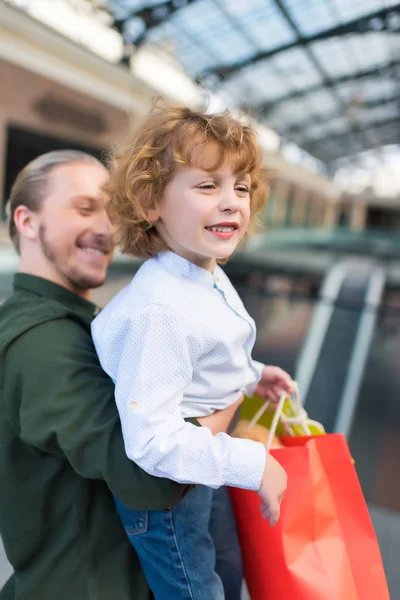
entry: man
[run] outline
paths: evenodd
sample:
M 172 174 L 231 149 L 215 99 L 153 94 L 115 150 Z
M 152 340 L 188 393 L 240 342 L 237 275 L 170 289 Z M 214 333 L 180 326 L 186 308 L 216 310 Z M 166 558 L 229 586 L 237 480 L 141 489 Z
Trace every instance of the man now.
M 11 192 L 10 205 L 11 212 L 10 235 L 20 256 L 19 272 L 15 276 L 14 293 L 0 308 L 0 533 L 15 574 L 0 593 L 0 599 L 40 600 L 148 600 L 151 596 L 136 556 L 119 521 L 112 498 L 113 493 L 132 509 L 165 509 L 175 505 L 191 487 L 148 476 L 126 457 L 111 382 L 101 369 L 90 337 L 90 323 L 98 309 L 90 302 L 91 290 L 103 284 L 113 251 L 112 230 L 99 190 L 107 175 L 105 168 L 94 158 L 77 151 L 57 151 L 36 158 L 20 173 Z

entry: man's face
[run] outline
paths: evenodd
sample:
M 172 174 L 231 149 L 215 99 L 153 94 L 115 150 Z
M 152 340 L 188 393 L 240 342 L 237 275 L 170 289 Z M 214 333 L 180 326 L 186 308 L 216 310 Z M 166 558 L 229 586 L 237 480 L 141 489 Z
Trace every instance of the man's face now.
M 52 280 L 82 296 L 86 296 L 89 290 L 100 286 L 104 283 L 108 266 L 112 258 L 114 246 L 112 239 L 114 231 L 106 213 L 105 202 L 100 193 L 100 189 L 107 177 L 107 170 L 97 163 L 82 162 L 56 167 L 49 175 L 46 191 L 39 213 L 37 213 L 38 241 L 48 273 Z

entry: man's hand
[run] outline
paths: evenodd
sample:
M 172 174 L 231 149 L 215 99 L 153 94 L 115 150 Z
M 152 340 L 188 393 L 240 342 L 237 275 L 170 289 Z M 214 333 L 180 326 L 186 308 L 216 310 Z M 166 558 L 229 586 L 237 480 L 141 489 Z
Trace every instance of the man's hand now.
M 283 391 L 287 392 L 289 394 L 294 393 L 294 383 L 290 375 L 280 368 L 275 366 L 264 366 L 260 380 L 255 391 L 257 395 L 264 399 L 275 403 L 278 402 Z

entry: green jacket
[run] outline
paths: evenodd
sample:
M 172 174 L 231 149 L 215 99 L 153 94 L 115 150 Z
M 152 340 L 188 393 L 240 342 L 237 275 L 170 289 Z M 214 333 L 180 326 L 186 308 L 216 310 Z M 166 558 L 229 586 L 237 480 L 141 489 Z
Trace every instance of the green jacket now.
M 177 503 L 190 488 L 170 481 L 149 476 L 126 457 L 112 383 L 100 367 L 90 334 L 90 324 L 97 310 L 94 305 L 50 281 L 24 274 L 16 274 L 14 282 L 14 293 L 0 308 L 0 534 L 15 574 L 0 594 L 0 600 L 15 598 L 21 600 L 149 600 L 151 595 L 133 549 L 130 545 L 114 508 L 112 493 L 131 509 L 165 509 Z

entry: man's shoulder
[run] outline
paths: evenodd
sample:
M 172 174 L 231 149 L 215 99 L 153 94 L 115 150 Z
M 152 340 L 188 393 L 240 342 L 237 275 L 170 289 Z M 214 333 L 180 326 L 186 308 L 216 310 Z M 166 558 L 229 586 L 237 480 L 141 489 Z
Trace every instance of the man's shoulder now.
M 79 332 L 82 328 L 78 326 L 74 315 L 67 307 L 58 302 L 43 298 L 39 298 L 25 294 L 14 292 L 0 307 L 0 352 L 4 352 L 7 348 L 16 341 L 27 337 L 25 336 L 38 338 L 49 334 L 49 329 L 59 329 L 60 323 L 65 322 L 62 328 L 75 333 Z

